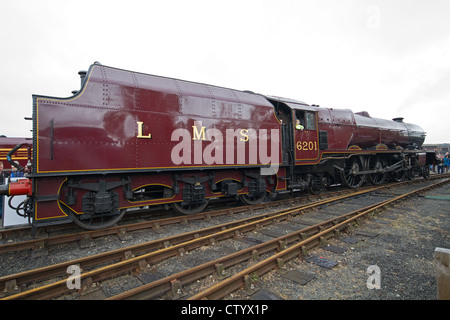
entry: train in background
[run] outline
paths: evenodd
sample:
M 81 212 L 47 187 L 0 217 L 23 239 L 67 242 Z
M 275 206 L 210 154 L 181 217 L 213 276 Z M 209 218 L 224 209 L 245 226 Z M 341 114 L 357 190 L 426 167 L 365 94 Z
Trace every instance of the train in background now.
M 211 199 L 222 198 L 239 199 L 248 204 L 261 203 L 268 196 L 274 198 L 277 194 L 298 191 L 318 192 L 334 184 L 342 184 L 350 188 L 358 188 L 366 181 L 377 185 L 389 180 L 399 181 L 417 176 L 428 177 L 435 155 L 422 149 L 426 134 L 420 126 L 403 122 L 402 118 L 386 120 L 371 117 L 367 112 L 355 113 L 348 109 L 325 108 L 294 100 L 129 71 L 94 63 L 87 71 L 80 72 L 82 88 L 66 99 L 33 94 L 33 141 L 20 142 L 5 156 L 12 161 L 19 150 L 27 150 L 27 163 L 11 163 L 20 170 L 28 170 L 27 178 L 0 189 L 0 194 L 27 195 L 27 199 L 21 207 L 32 220 L 33 226 L 38 226 L 72 221 L 86 229 L 99 229 L 114 225 L 130 208 L 169 204 L 180 213 L 191 214 L 204 210 Z
M 0 136 L 0 160 L 4 166 L 3 170 L 9 173 L 12 171 L 13 167 L 8 160 L 7 156 L 10 151 L 18 145 L 32 145 L 32 138 L 12 137 Z M 31 166 L 31 160 L 29 164 L 28 162 L 31 157 L 31 150 L 25 147 L 18 149 L 16 153 L 12 155 L 10 161 L 16 161 L 21 167 L 26 168 L 27 166 Z

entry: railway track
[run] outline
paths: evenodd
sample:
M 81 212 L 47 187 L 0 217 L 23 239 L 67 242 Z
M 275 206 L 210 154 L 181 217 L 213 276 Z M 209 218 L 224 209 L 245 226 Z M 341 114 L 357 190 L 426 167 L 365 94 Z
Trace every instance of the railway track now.
M 3 230 L 0 238 L 6 240 L 4 244 L 0 245 L 0 254 L 10 252 L 22 251 L 31 249 L 34 256 L 38 256 L 42 251 L 46 253 L 46 250 L 52 246 L 78 241 L 86 243 L 94 239 L 110 235 L 116 235 L 122 238 L 126 238 L 129 233 L 142 230 L 151 229 L 158 232 L 165 226 L 180 224 L 185 224 L 192 221 L 205 220 L 220 216 L 264 209 L 273 208 L 282 205 L 293 204 L 300 201 L 313 201 L 314 199 L 331 198 L 337 195 L 354 193 L 357 190 L 349 189 L 337 191 L 322 195 L 309 195 L 305 197 L 297 198 L 292 198 L 252 205 L 227 207 L 229 208 L 198 213 L 193 215 L 184 215 L 166 218 L 123 224 L 100 230 L 67 232 L 59 235 L 49 236 L 45 233 L 41 233 L 41 236 L 34 239 L 21 240 L 14 239 L 14 229 Z M 18 228 L 18 232 L 22 233 L 26 230 L 30 231 L 30 228 Z M 372 190 L 373 187 L 360 188 L 360 190 Z M 395 185 L 399 185 L 397 184 L 382 186 L 386 188 Z
M 128 291 L 110 298 L 111 300 L 134 299 L 150 299 L 170 290 L 172 296 L 176 295 L 175 289 L 180 288 L 199 279 L 215 273 L 219 275 L 224 274 L 226 269 L 232 266 L 246 261 L 253 260 L 254 264 L 244 269 L 216 284 L 191 296 L 188 300 L 215 300 L 223 298 L 232 292 L 244 287 L 248 291 L 252 291 L 256 281 L 266 273 L 272 270 L 280 268 L 288 261 L 294 258 L 305 256 L 310 249 L 325 243 L 327 239 L 337 235 L 350 224 L 355 223 L 359 224 L 361 219 L 377 214 L 380 210 L 404 200 L 416 194 L 424 192 L 449 182 L 445 181 L 424 187 L 336 217 L 271 240 L 224 257 L 167 277 L 158 281 Z M 276 252 L 259 262 L 259 257 L 270 252 Z
M 228 239 L 239 238 L 244 234 L 264 228 L 270 224 L 281 223 L 305 212 L 343 199 L 365 194 L 373 193 L 377 188 L 373 188 L 327 200 L 317 201 L 313 203 L 237 221 L 161 239 L 138 245 L 41 268 L 3 277 L 0 278 L 0 287 L 5 294 L 10 294 L 22 289 L 26 291 L 8 296 L 3 299 L 49 299 L 63 295 L 70 292 L 67 285 L 67 267 L 75 264 L 84 271 L 80 276 L 81 286 L 79 292 L 84 293 L 91 291 L 101 281 L 129 272 L 140 273 L 147 271 L 153 265 L 170 258 L 184 255 L 190 251 Z M 237 252 L 228 257 L 223 257 L 224 260 L 214 260 L 201 266 L 156 281 L 137 289 L 138 293 L 127 292 L 112 299 L 129 298 L 133 299 L 154 297 L 165 292 L 177 292 L 179 287 L 209 274 L 216 272 L 220 274 L 233 263 L 246 260 L 260 256 L 272 251 L 279 251 L 280 256 L 275 257 L 276 266 L 288 259 L 291 255 L 296 256 L 330 236 L 334 232 L 341 230 L 349 223 L 377 209 L 382 205 L 387 205 L 405 198 L 409 195 L 400 196 L 387 200 L 377 201 L 363 209 L 358 209 L 340 216 L 329 219 L 273 240 L 250 247 L 244 252 Z M 246 274 L 243 278 L 235 275 L 228 279 L 240 278 L 235 283 L 226 289 L 218 289 L 219 295 L 230 290 L 236 286 L 251 282 L 249 275 L 263 274 L 268 267 L 274 265 L 272 261 L 260 265 L 264 267 Z M 56 277 L 63 278 L 52 283 L 34 288 L 32 284 L 42 280 Z M 207 294 L 207 299 L 215 299 L 217 293 Z M 427 190 L 422 188 L 419 192 Z
M 103 237 L 111 235 L 116 235 L 120 238 L 127 238 L 129 234 L 135 231 L 151 229 L 158 233 L 164 226 L 187 223 L 191 221 L 205 220 L 226 215 L 261 209 L 266 209 L 288 204 L 293 204 L 299 201 L 310 201 L 327 197 L 331 198 L 337 195 L 354 193 L 355 189 L 345 189 L 339 191 L 317 195 L 309 195 L 305 197 L 297 198 L 291 198 L 254 205 L 246 206 L 234 206 L 223 209 L 203 212 L 193 215 L 185 215 L 159 219 L 154 219 L 138 222 L 134 222 L 123 224 L 100 230 L 87 231 L 78 229 L 67 229 L 67 226 L 53 226 L 53 228 L 46 227 L 37 238 L 23 240 L 15 238 L 15 234 L 30 234 L 32 227 L 23 227 L 6 229 L 0 230 L 0 239 L 3 239 L 3 244 L 0 245 L 0 254 L 27 250 L 31 250 L 32 257 L 36 257 L 47 254 L 50 247 L 63 244 L 75 242 L 80 242 L 82 247 L 88 247 L 93 244 L 89 242 L 97 238 Z M 377 187 L 380 188 L 386 188 L 395 187 L 412 181 L 405 181 L 407 182 L 393 183 Z M 51 231 L 66 230 L 61 234 L 50 236 L 46 231 Z M 450 175 L 434 175 L 428 180 L 439 179 L 449 176 Z M 372 186 L 361 188 L 358 190 L 372 190 Z
M 163 251 L 159 251 L 159 255 L 166 257 L 170 254 L 177 255 L 180 248 L 187 242 L 196 240 L 193 245 L 198 247 L 211 242 L 213 238 L 207 235 L 213 235 L 219 232 L 221 237 L 228 237 L 266 225 L 275 220 L 286 218 L 295 211 L 299 212 L 309 210 L 315 207 L 376 190 L 376 188 L 372 188 L 366 190 L 335 197 L 325 200 L 315 202 L 310 205 L 302 205 L 292 209 L 281 210 L 266 214 L 259 215 L 244 219 L 182 234 L 163 238 L 137 245 L 65 262 L 46 267 L 11 275 L 0 278 L 0 291 L 11 291 L 12 287 L 21 286 L 25 284 L 32 283 L 38 280 L 66 274 L 67 267 L 71 265 L 78 265 L 83 269 L 104 263 L 111 262 L 136 256 L 145 252 L 153 252 L 158 250 L 167 249 Z M 154 254 L 153 261 L 157 262 L 158 256 Z M 191 250 L 193 246 L 188 246 L 185 250 Z

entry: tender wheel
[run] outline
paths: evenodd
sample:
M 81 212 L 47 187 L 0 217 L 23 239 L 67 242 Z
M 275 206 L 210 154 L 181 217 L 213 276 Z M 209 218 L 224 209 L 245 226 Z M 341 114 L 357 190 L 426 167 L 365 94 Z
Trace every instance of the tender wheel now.
M 346 160 L 345 159 L 345 164 L 344 169 L 341 173 L 341 178 L 342 182 L 346 187 L 351 188 L 357 188 L 359 187 L 363 184 L 365 179 L 364 175 L 358 173 L 362 170 L 362 166 L 361 161 L 357 158 L 351 158 Z
M 182 214 L 188 215 L 195 214 L 201 212 L 205 209 L 209 202 L 209 199 L 208 199 L 201 203 L 191 204 L 183 202 L 181 202 L 173 203 L 172 206 L 176 211 Z
M 383 164 L 381 160 L 378 157 L 374 156 L 370 156 L 368 165 L 369 169 L 370 170 L 374 170 L 377 172 L 368 175 L 368 179 L 372 184 L 377 185 L 384 183 L 384 182 L 386 178 L 386 174 L 382 172 L 383 168 Z
M 317 195 L 321 193 L 322 191 L 322 187 L 320 186 L 315 186 L 313 185 L 308 187 L 308 191 L 313 195 Z
M 66 182 L 64 189 L 60 192 L 61 200 L 59 204 L 68 216 L 72 217 L 74 223 L 85 229 L 92 230 L 104 229 L 113 226 L 125 215 L 126 209 L 120 209 L 120 197 L 123 196 L 122 192 L 117 188 L 124 185 L 125 180 L 108 181 L 101 179 L 96 181 L 88 182 L 74 178 Z
M 260 193 L 262 194 L 253 195 L 249 194 L 241 195 L 239 196 L 241 201 L 245 204 L 248 205 L 260 204 L 261 203 L 266 199 L 266 193 Z
M 65 211 L 73 218 L 73 222 L 79 226 L 86 229 L 91 230 L 97 230 L 101 229 L 108 228 L 116 224 L 123 216 L 126 212 L 126 209 L 116 210 L 116 213 L 101 214 L 91 215 L 77 214 L 73 213 L 69 208 Z
M 320 194 L 323 188 L 322 180 L 320 177 L 317 177 L 313 178 L 308 187 L 308 190 L 311 194 L 316 195 Z

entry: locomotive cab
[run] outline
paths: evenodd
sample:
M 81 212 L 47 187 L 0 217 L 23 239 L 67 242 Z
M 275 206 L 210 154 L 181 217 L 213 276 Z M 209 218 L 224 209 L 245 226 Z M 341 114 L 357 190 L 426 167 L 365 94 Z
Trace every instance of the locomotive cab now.
M 319 148 L 317 116 L 317 108 L 302 106 L 298 108 L 294 105 L 293 114 L 294 114 L 296 123 L 294 127 L 295 154 L 296 164 L 303 163 L 306 161 L 314 161 L 318 159 L 319 155 Z
M 318 116 L 318 108 L 314 106 L 310 106 L 303 102 L 294 100 L 274 97 L 268 97 L 269 101 L 275 106 L 276 113 L 281 125 L 282 131 L 282 140 L 285 159 L 284 164 L 293 165 L 317 162 L 320 156 L 319 151 Z
M 279 121 L 281 125 L 283 158 L 283 164 L 286 174 L 283 179 L 287 179 L 287 190 L 291 192 L 308 190 L 313 193 L 321 192 L 319 191 L 329 183 L 323 179 L 323 174 L 314 170 L 314 165 L 320 161 L 320 155 L 321 145 L 319 139 L 318 114 L 319 108 L 312 106 L 300 101 L 270 96 L 266 97 L 274 106 Z

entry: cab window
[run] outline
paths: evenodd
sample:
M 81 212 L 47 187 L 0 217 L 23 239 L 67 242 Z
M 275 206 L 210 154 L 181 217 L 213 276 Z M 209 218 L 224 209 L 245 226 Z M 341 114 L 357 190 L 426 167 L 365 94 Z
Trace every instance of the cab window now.
M 307 110 L 306 115 L 306 129 L 309 130 L 316 130 L 315 112 L 308 112 Z
M 315 112 L 313 112 L 302 110 L 297 110 L 295 111 L 296 119 L 298 119 L 299 120 L 301 125 L 307 130 L 316 130 Z

